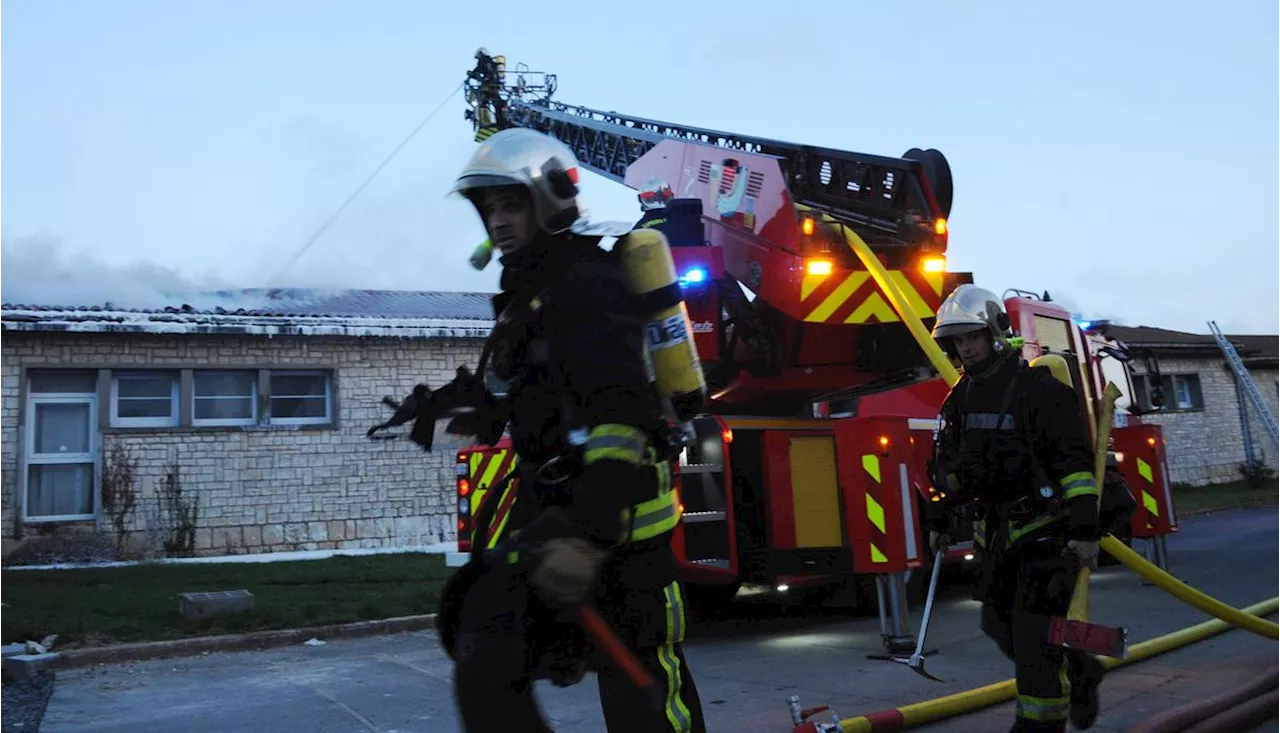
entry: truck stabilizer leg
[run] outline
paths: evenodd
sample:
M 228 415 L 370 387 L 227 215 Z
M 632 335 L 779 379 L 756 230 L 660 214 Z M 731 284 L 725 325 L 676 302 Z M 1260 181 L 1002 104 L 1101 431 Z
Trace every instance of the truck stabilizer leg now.
M 906 588 L 906 573 L 894 573 L 876 576 L 877 598 L 880 613 L 882 642 L 887 653 L 875 653 L 866 655 L 868 659 L 883 661 L 890 660 L 897 656 L 915 652 L 917 639 L 908 631 L 910 622 Z M 937 649 L 921 650 L 921 656 L 928 656 L 937 653 Z
M 1155 559 L 1154 564 L 1163 571 L 1169 572 L 1168 553 L 1166 539 L 1167 535 L 1157 535 L 1152 541 Z

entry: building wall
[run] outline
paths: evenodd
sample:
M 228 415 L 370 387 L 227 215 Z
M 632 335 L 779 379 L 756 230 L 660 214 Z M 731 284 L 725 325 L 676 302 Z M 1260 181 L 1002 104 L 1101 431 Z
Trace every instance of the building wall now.
M 1141 416 L 1142 421 L 1161 425 L 1166 440 L 1171 479 L 1175 483 L 1198 485 L 1239 480 L 1243 478 L 1239 468 L 1245 461 L 1244 444 L 1239 415 L 1235 379 L 1222 359 L 1182 359 L 1161 357 L 1158 364 L 1163 375 L 1198 374 L 1204 406 L 1200 409 L 1154 413 Z M 1250 404 L 1254 449 L 1271 469 L 1277 468 L 1276 453 L 1258 416 Z M 1274 411 L 1278 396 L 1275 384 L 1277 371 L 1273 369 L 1255 369 L 1250 373 Z M 1140 366 L 1134 373 L 1144 373 Z M 1165 396 L 1172 404 L 1172 395 Z
M 209 428 L 102 429 L 103 446 L 118 440 L 139 458 L 141 506 L 130 522 L 133 543 L 144 542 L 159 495 L 158 483 L 173 460 L 181 466 L 184 491 L 198 498 L 200 513 L 195 538 L 196 554 L 418 545 L 454 540 L 453 451 L 444 445 L 429 454 L 408 440 L 372 441 L 365 436 L 367 429 L 391 416 L 379 400 L 388 393 L 399 400 L 424 378 L 433 388 L 452 378 L 458 364 L 476 364 L 480 342 L 315 337 L 6 333 L 0 346 L 3 410 L 0 419 L 3 479 L 2 523 L 8 551 L 18 540 L 49 528 L 22 524 L 15 499 L 21 485 L 19 454 L 22 447 L 22 368 L 173 366 L 321 367 L 334 369 L 335 427 L 292 426 Z

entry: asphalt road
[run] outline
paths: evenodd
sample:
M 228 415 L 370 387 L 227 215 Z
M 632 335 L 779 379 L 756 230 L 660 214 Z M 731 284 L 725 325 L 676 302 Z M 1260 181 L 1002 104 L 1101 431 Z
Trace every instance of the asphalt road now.
M 449 662 L 429 631 L 254 652 L 212 654 L 195 658 L 122 664 L 61 672 L 43 724 L 44 733 L 211 733 L 217 731 L 277 731 L 281 733 L 368 733 L 449 732 L 458 730 L 452 701 Z M 978 630 L 977 607 L 962 588 L 953 588 L 938 599 L 928 645 L 941 651 L 928 659 L 928 669 L 946 682 L 931 682 L 894 663 L 867 659 L 867 654 L 881 652 L 877 619 L 838 612 L 743 604 L 725 619 L 695 624 L 687 648 L 711 732 L 784 733 L 791 730 L 786 698 L 797 693 L 804 705 L 831 704 L 842 719 L 1001 681 L 1012 676 L 1012 668 Z M 1276 642 L 1237 629 L 1204 642 L 1112 672 L 1103 687 L 1103 711 L 1095 731 L 1115 733 L 1158 711 L 1243 683 L 1277 659 Z M 1169 539 L 1172 572 L 1184 581 L 1238 608 L 1280 595 L 1277 510 L 1238 510 L 1185 520 L 1180 534 Z M 1090 606 L 1095 621 L 1126 626 L 1134 643 L 1204 621 L 1209 618 L 1117 565 L 1096 572 Z M 544 709 L 557 732 L 603 731 L 594 681 L 566 689 L 539 687 Z M 1013 704 L 1003 704 L 969 716 L 933 724 L 924 731 L 1008 730 Z

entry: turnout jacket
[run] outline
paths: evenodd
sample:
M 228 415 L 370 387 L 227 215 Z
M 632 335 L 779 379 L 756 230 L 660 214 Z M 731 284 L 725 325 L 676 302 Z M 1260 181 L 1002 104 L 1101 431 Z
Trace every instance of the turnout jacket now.
M 1047 369 L 1033 369 L 1016 354 L 999 357 L 991 370 L 981 376 L 964 374 L 944 401 L 935 438 L 935 457 L 932 471 L 935 488 L 949 495 L 944 502 L 931 502 L 926 516 L 929 528 L 946 533 L 953 508 L 967 505 L 975 517 L 974 540 L 976 546 L 989 547 L 999 531 L 1004 547 L 1013 547 L 1027 538 L 1052 531 L 1068 539 L 1095 540 L 1099 537 L 1097 491 L 1093 477 L 1094 456 L 1075 391 L 1055 379 Z
M 658 438 L 664 424 L 661 402 L 646 365 L 643 324 L 639 300 L 630 290 L 618 261 L 598 246 L 599 238 L 566 235 L 542 238 L 502 259 L 501 292 L 493 299 L 497 322 L 486 348 L 491 352 L 485 376 L 505 385 L 511 441 L 526 473 L 554 458 L 568 456 L 576 477 L 563 486 L 539 486 L 537 481 L 523 480 L 515 515 L 531 521 L 544 506 L 561 506 L 582 535 L 605 547 L 665 537 L 679 520 L 667 463 L 658 459 Z

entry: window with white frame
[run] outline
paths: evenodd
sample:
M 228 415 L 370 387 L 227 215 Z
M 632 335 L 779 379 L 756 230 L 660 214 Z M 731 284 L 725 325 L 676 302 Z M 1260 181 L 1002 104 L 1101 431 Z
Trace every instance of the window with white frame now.
M 1164 410 L 1195 410 L 1204 409 L 1205 405 L 1199 375 L 1195 374 L 1175 374 L 1173 375 L 1162 375 L 1158 383 L 1165 401 Z M 1140 408 L 1144 410 L 1151 410 L 1150 392 L 1157 384 L 1155 379 L 1150 375 L 1135 375 L 1134 384 Z
M 26 464 L 24 515 L 26 521 L 66 521 L 93 518 L 96 509 L 94 474 L 98 451 L 97 420 L 97 374 L 92 371 L 41 371 L 29 372 L 24 439 Z
M 331 379 L 327 371 L 295 371 L 273 370 L 271 374 L 270 395 L 270 422 L 274 424 L 324 424 L 332 421 Z
M 110 425 L 121 427 L 168 427 L 177 426 L 179 422 L 179 398 L 180 382 L 179 373 L 175 371 L 121 371 L 112 371 Z
M 250 425 L 257 422 L 257 371 L 219 370 L 198 370 L 193 373 L 192 392 L 192 424 L 198 426 Z
M 1174 375 L 1173 379 L 1175 402 L 1176 407 L 1183 410 L 1198 409 L 1203 409 L 1204 405 L 1199 378 L 1195 373 L 1186 375 Z

